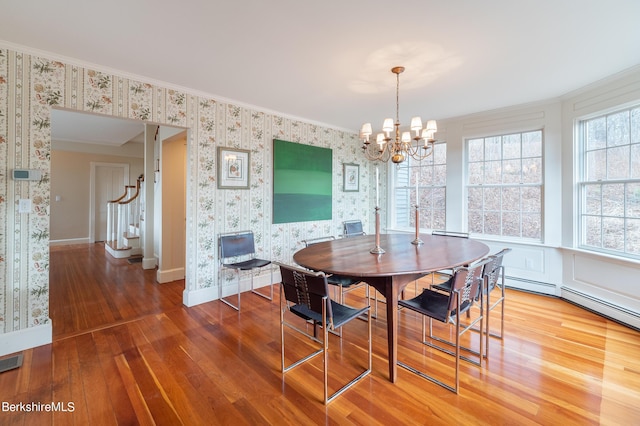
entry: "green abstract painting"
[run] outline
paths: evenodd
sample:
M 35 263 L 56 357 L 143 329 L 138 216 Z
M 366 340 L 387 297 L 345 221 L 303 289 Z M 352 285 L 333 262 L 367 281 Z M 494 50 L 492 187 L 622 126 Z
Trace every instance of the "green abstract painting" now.
M 306 145 L 274 139 L 274 172 L 273 219 L 273 224 L 325 220 L 330 220 L 332 216 L 332 149 Z

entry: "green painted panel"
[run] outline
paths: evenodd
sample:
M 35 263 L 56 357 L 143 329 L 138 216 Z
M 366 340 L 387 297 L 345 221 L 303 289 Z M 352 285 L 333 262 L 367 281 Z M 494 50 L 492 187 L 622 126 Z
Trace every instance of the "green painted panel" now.
M 274 169 L 273 224 L 322 220 L 330 220 L 332 216 L 332 149 L 306 145 L 274 139 Z

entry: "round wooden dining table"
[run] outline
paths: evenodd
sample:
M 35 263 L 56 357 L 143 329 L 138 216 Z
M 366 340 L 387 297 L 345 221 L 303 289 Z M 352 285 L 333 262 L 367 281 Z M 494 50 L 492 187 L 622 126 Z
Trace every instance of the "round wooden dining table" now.
M 415 245 L 411 243 L 416 236 L 412 234 L 381 234 L 379 246 L 386 252 L 382 254 L 373 254 L 369 252 L 376 246 L 375 235 L 368 235 L 339 239 L 311 245 L 295 253 L 293 259 L 297 264 L 312 270 L 358 278 L 377 289 L 386 299 L 389 375 L 390 382 L 397 382 L 397 344 L 398 298 L 407 284 L 432 272 L 469 264 L 481 258 L 489 253 L 489 246 L 479 241 L 465 238 L 419 234 L 423 244 Z

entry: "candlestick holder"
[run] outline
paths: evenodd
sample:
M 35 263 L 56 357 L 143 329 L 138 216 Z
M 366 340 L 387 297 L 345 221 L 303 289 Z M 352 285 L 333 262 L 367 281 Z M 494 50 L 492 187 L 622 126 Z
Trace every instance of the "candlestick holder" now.
M 381 254 L 385 253 L 385 250 L 380 247 L 380 216 L 379 211 L 380 209 L 377 205 L 375 208 L 375 247 L 369 251 L 371 252 L 369 253 L 376 254 Z
M 419 236 L 419 206 L 417 203 L 415 206 L 415 238 L 411 243 L 411 244 L 416 245 L 422 245 L 423 243 Z

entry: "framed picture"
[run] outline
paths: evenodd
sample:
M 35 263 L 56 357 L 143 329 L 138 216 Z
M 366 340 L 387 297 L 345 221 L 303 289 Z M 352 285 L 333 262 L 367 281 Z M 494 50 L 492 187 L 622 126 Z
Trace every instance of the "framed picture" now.
M 359 165 L 351 163 L 343 163 L 343 192 L 359 192 Z
M 246 150 L 222 147 L 217 147 L 218 161 L 218 189 L 249 189 L 249 170 L 250 152 Z

